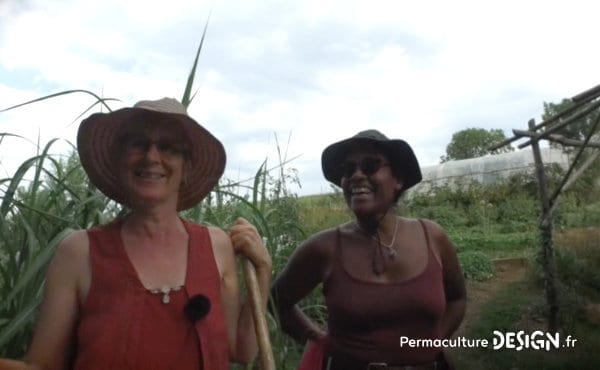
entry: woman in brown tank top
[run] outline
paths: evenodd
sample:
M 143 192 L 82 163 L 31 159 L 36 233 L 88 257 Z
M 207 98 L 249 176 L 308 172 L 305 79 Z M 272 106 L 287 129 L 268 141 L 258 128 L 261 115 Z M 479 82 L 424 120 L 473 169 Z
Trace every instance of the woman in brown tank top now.
M 349 208 L 355 216 L 355 220 L 316 234 L 300 245 L 274 283 L 271 291 L 283 330 L 299 342 L 316 341 L 324 352 L 319 364 L 312 364 L 314 369 L 333 370 L 402 369 L 443 369 L 448 367 L 441 348 L 408 348 L 400 345 L 401 338 L 418 339 L 438 339 L 450 337 L 460 324 L 464 315 L 466 298 L 464 279 L 454 247 L 440 226 L 430 220 L 416 220 L 396 216 L 396 202 L 405 191 L 422 180 L 418 162 L 410 146 L 404 140 L 392 140 L 375 130 L 368 130 L 328 146 L 322 154 L 322 167 L 325 178 L 340 187 Z M 327 328 L 320 328 L 301 311 L 296 304 L 322 282 L 328 314 Z
M 222 143 L 188 115 L 185 106 L 173 99 L 165 98 L 157 101 L 141 101 L 134 106 L 106 113 L 96 113 L 81 122 L 77 138 L 78 150 L 82 164 L 92 183 L 107 196 L 129 209 L 127 215 L 106 225 L 74 232 L 60 244 L 48 270 L 42 307 L 30 347 L 23 361 L 0 360 L 2 369 L 183 369 L 227 370 L 230 361 L 249 363 L 258 352 L 251 309 L 240 297 L 235 254 L 245 255 L 254 265 L 265 309 L 272 270 L 270 257 L 255 228 L 242 218 L 227 233 L 218 228 L 193 224 L 179 217 L 177 212 L 193 207 L 209 193 L 223 173 L 226 158 Z

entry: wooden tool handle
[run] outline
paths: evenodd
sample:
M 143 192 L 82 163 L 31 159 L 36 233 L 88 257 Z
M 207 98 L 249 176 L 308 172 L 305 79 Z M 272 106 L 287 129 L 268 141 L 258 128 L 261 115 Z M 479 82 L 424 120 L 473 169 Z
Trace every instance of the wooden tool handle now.
M 256 271 L 252 262 L 244 258 L 242 261 L 242 265 L 244 276 L 248 291 L 248 298 L 250 301 L 259 350 L 260 361 L 262 370 L 275 370 L 275 364 L 270 339 L 265 313 L 262 307 L 262 302 Z

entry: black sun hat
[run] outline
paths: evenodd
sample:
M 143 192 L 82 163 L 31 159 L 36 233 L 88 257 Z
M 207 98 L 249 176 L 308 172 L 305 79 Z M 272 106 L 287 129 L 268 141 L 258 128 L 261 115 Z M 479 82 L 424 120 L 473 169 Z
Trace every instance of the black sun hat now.
M 342 171 L 340 171 L 340 167 L 345 158 L 351 150 L 357 147 L 374 148 L 380 149 L 386 156 L 392 167 L 398 171 L 402 176 L 403 186 L 404 191 L 418 183 L 422 180 L 422 176 L 417 158 L 409 144 L 403 140 L 399 139 L 390 139 L 380 132 L 372 129 L 363 131 L 349 138 L 332 144 L 325 148 L 322 154 L 322 170 L 326 179 L 338 186 L 341 186 Z
M 188 115 L 185 106 L 173 98 L 164 98 L 156 101 L 140 101 L 133 106 L 106 113 L 95 113 L 82 121 L 77 134 L 77 147 L 82 166 L 93 184 L 108 197 L 122 204 L 128 205 L 127 197 L 118 177 L 118 172 L 115 166 L 115 148 L 124 133 L 134 124 L 144 123 L 146 119 L 159 119 L 163 122 L 173 125 L 173 128 L 182 130 L 182 138 L 187 141 L 187 158 L 185 181 L 180 184 L 177 209 L 179 211 L 193 207 L 205 197 L 218 182 L 224 171 L 226 160 L 225 149 L 220 141 Z

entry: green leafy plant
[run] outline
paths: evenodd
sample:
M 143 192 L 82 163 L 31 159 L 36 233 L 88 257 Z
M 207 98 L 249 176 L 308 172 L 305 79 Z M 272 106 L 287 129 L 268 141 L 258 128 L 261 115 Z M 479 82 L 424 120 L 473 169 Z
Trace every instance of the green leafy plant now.
M 9 357 L 18 357 L 22 355 L 30 337 L 37 306 L 41 300 L 45 270 L 58 243 L 73 229 L 77 229 L 100 223 L 117 214 L 121 210 L 118 206 L 105 198 L 89 183 L 72 155 L 66 160 L 49 155 L 50 148 L 56 141 L 50 141 L 39 154 L 23 162 L 12 177 L 1 180 L 1 191 L 0 216 L 5 221 L 0 224 L 0 296 L 4 297 L 0 303 L 0 356 Z
M 468 252 L 459 253 L 459 260 L 465 277 L 472 280 L 479 281 L 487 280 L 494 276 L 494 265 L 490 258 L 482 252 L 474 251 L 466 251 Z

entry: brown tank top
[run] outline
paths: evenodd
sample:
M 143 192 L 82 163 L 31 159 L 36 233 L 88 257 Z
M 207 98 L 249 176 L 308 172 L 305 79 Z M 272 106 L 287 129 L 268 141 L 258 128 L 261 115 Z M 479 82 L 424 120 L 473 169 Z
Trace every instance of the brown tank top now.
M 229 369 L 227 331 L 220 294 L 220 276 L 215 262 L 208 230 L 204 227 L 183 221 L 189 236 L 188 259 L 185 285 L 182 289 L 170 293 L 170 301 L 167 305 L 162 302 L 162 295 L 156 295 L 145 289 L 127 255 L 120 234 L 122 221 L 116 221 L 108 225 L 88 230 L 92 274 L 92 280 L 89 292 L 83 306 L 77 332 L 77 344 L 74 368 L 78 370 L 105 369 L 195 369 L 213 369 L 224 370 Z M 185 317 L 184 308 L 189 298 L 199 294 L 205 295 L 212 303 L 207 316 L 194 323 Z
M 416 276 L 397 283 L 380 283 L 363 281 L 351 276 L 344 268 L 340 259 L 342 251 L 339 228 L 337 232 L 335 257 L 330 275 L 324 283 L 324 292 L 328 313 L 328 327 L 330 338 L 329 352 L 334 358 L 336 354 L 367 362 L 384 362 L 397 365 L 415 365 L 433 362 L 440 349 L 436 348 L 411 348 L 405 345 L 400 348 L 400 337 L 404 336 L 414 339 L 435 339 L 439 337 L 441 319 L 446 307 L 442 269 L 431 249 L 427 230 L 421 220 L 427 243 L 428 260 L 424 270 Z

